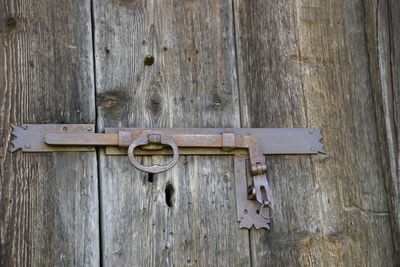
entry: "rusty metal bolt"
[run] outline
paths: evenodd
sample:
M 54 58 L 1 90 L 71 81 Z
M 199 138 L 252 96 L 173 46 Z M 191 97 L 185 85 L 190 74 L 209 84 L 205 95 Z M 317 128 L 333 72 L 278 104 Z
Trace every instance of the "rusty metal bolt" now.
M 267 169 L 267 166 L 264 164 L 256 163 L 256 164 L 251 166 L 251 173 L 253 176 L 265 174 Z

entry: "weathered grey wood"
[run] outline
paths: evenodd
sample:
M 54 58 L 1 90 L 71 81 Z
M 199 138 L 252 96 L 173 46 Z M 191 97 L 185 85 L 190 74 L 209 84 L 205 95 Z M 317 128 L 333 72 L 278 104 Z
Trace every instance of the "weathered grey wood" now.
M 0 60 L 0 204 L 0 266 L 99 266 L 99 254 L 98 193 L 96 157 L 95 153 L 68 153 L 36 154 L 8 153 L 10 134 L 10 123 L 20 124 L 27 123 L 93 123 L 95 118 L 90 11 L 90 1 L 59 1 L 40 0 L 36 1 L 3 1 L 0 7 L 0 39 L 1 43 Z
M 390 81 L 386 80 L 388 86 L 383 86 L 382 94 L 384 99 L 383 104 L 385 107 L 386 128 L 387 140 L 389 147 L 389 154 L 390 176 L 388 176 L 387 185 L 389 202 L 391 207 L 392 221 L 393 237 L 397 256 L 396 260 L 397 265 L 400 265 L 400 236 L 400 146 L 399 142 L 400 136 L 400 53 L 400 1 L 389 0 L 388 4 L 390 43 L 390 60 L 384 60 L 384 48 L 380 46 L 380 58 L 386 65 L 381 67 L 381 71 L 387 75 L 382 75 L 382 84 L 386 78 L 390 77 Z M 386 38 L 380 38 L 379 43 L 385 42 Z M 388 28 L 378 28 L 379 33 Z M 391 69 L 387 68 L 390 63 Z M 382 16 L 387 15 L 382 13 Z
M 108 266 L 231 265 L 278 266 L 304 265 L 353 266 L 388 266 L 400 264 L 399 124 L 400 52 L 399 4 L 395 0 L 325 1 L 244 1 L 234 0 L 234 9 L 229 1 L 151 1 L 110 0 L 94 2 L 98 121 L 100 130 L 107 126 L 164 127 L 323 127 L 328 155 L 268 157 L 270 182 L 274 192 L 275 214 L 271 232 L 239 230 L 236 224 L 232 157 L 182 157 L 174 170 L 153 177 L 135 170 L 125 157 L 108 157 L 100 150 L 102 218 L 103 263 Z M 91 35 L 90 2 L 55 2 L 41 0 L 22 3 L 7 1 L 1 6 L 0 39 L 2 43 L 0 77 L 0 140 L 0 266 L 99 265 L 99 239 L 97 169 L 95 153 L 9 154 L 10 123 L 86 123 L 95 121 Z M 239 78 L 236 77 L 235 43 L 233 9 L 235 18 Z M 144 162 L 167 161 L 161 156 Z
M 236 0 L 235 13 L 237 34 L 239 77 L 243 127 L 322 127 L 327 154 L 321 156 L 269 157 L 269 177 L 274 192 L 275 214 L 271 232 L 252 231 L 250 236 L 252 261 L 255 266 L 311 266 L 393 266 L 394 255 L 385 185 L 386 169 L 381 157 L 387 157 L 380 150 L 382 131 L 376 113 L 366 34 L 364 3 L 360 1 L 242 1 Z
M 99 130 L 109 127 L 125 126 L 134 127 L 239 127 L 239 107 L 236 74 L 235 50 L 233 32 L 233 14 L 231 1 L 148 1 L 107 0 L 94 2 L 96 30 L 95 42 L 98 119 Z M 218 266 L 250 265 L 248 231 L 239 229 L 236 220 L 233 173 L 233 157 L 181 157 L 176 167 L 166 173 L 150 176 L 135 169 L 125 157 L 106 157 L 103 150 L 100 159 L 101 214 L 102 228 L 102 258 L 105 266 Z M 171 208 L 166 202 L 167 185 L 174 192 Z M 167 159 L 160 157 L 152 160 L 162 161 Z M 151 164 L 151 159 L 145 159 L 146 163 Z
M 374 90 L 375 105 L 378 122 L 378 126 L 386 130 L 381 132 L 381 153 L 388 156 L 382 157 L 383 163 L 386 170 L 386 185 L 392 225 L 392 236 L 395 253 L 396 266 L 400 265 L 400 197 L 399 156 L 399 146 L 398 141 L 399 125 L 398 121 L 399 115 L 399 104 L 400 80 L 398 73 L 400 68 L 399 46 L 400 36 L 400 29 L 398 26 L 400 22 L 400 2 L 396 1 L 387 1 L 365 0 L 366 14 L 366 29 L 368 44 L 371 74 Z

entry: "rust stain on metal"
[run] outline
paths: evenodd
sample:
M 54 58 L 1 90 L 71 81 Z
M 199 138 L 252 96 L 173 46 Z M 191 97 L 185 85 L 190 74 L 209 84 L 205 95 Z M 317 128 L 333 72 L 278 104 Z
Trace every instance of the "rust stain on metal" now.
M 170 139 L 162 135 L 153 133 L 146 136 L 143 136 L 133 141 L 130 145 L 128 149 L 128 155 L 130 162 L 138 169 L 150 173 L 159 173 L 168 170 L 173 167 L 177 163 L 179 156 L 178 148 L 176 144 Z M 145 166 L 140 163 L 135 159 L 134 154 L 134 149 L 138 146 L 145 145 L 149 144 L 157 144 L 168 145 L 172 148 L 173 152 L 173 158 L 170 163 L 164 165 L 160 165 L 156 164 L 151 166 Z
M 269 230 L 270 226 L 269 224 L 271 220 L 270 218 L 265 218 L 259 214 L 260 209 L 262 205 L 255 201 L 252 197 L 248 197 L 249 192 L 247 188 L 252 187 L 247 185 L 246 167 L 246 158 L 241 155 L 235 155 L 234 158 L 235 185 L 236 190 L 237 214 L 237 219 L 240 223 L 240 228 L 245 228 L 250 229 L 253 225 L 257 229 L 264 228 Z M 254 189 L 253 195 L 254 193 L 254 199 L 256 193 Z
M 44 141 L 46 136 L 53 133 L 60 133 L 68 135 L 76 133 L 83 134 L 94 131 L 94 124 L 25 124 L 20 127 L 12 124 L 12 134 L 15 138 L 11 140 L 12 147 L 11 152 L 13 152 L 21 148 L 23 152 L 43 152 L 66 151 L 95 151 L 95 148 L 92 146 L 88 146 L 88 144 L 84 144 L 76 146 L 72 145 L 64 146 L 55 146 L 49 145 Z
M 175 166 L 180 154 L 207 155 L 213 154 L 220 155 L 235 155 L 235 178 L 238 219 L 242 228 L 263 228 L 270 229 L 269 225 L 272 215 L 272 193 L 267 178 L 267 167 L 265 155 L 280 154 L 311 154 L 324 153 L 323 146 L 321 142 L 322 136 L 319 129 L 303 128 L 290 129 L 286 128 L 253 128 L 249 129 L 225 128 L 152 129 L 134 128 L 106 128 L 105 133 L 94 133 L 94 125 L 84 124 L 70 124 L 66 125 L 48 124 L 39 125 L 27 124 L 20 127 L 13 125 L 13 134 L 16 138 L 11 141 L 13 146 L 12 151 L 20 149 L 24 152 L 79 151 L 94 151 L 94 146 L 106 146 L 106 155 L 116 155 L 127 154 L 130 161 L 136 168 L 149 173 L 158 173 L 166 171 Z M 171 162 L 165 165 L 144 166 L 135 159 L 135 155 L 165 155 L 172 154 L 173 158 Z M 250 171 L 252 178 L 252 184 L 247 185 L 246 168 L 245 158 L 250 158 Z

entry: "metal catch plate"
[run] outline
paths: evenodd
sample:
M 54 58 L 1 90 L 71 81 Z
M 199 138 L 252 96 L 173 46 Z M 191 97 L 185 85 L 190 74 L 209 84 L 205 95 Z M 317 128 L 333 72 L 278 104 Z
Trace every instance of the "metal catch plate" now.
M 240 223 L 240 228 L 245 228 L 250 229 L 253 225 L 257 229 L 263 228 L 270 229 L 270 219 L 262 216 L 260 212 L 261 205 L 255 201 L 248 199 L 248 190 L 246 171 L 246 158 L 240 155 L 234 157 L 235 184 L 236 191 L 237 213 L 237 218 Z M 268 209 L 269 216 L 271 216 L 271 212 L 269 208 Z
M 18 126 L 12 125 L 12 134 L 15 138 L 11 140 L 12 147 L 11 152 L 13 152 L 21 148 L 23 152 L 44 152 L 67 151 L 95 151 L 95 147 L 91 146 L 50 146 L 45 143 L 44 140 L 45 135 L 51 133 L 93 133 L 95 128 L 93 124 L 25 124 L 20 127 Z

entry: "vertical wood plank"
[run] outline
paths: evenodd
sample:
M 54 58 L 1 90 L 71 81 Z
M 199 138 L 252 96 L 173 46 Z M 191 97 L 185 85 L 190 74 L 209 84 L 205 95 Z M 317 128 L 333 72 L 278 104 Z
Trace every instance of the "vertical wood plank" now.
M 365 28 L 365 8 L 362 1 L 349 1 L 289 0 L 285 1 L 235 1 L 235 15 L 237 34 L 240 90 L 243 126 L 250 127 L 311 127 L 322 128 L 327 155 L 290 157 L 269 157 L 269 177 L 274 193 L 275 214 L 271 232 L 252 231 L 250 237 L 254 266 L 276 265 L 327 266 L 392 266 L 394 257 L 386 192 L 384 183 L 386 173 L 379 147 L 383 129 L 379 127 L 375 111 Z
M 384 100 L 387 136 L 389 148 L 389 156 L 390 176 L 388 176 L 387 186 L 389 197 L 389 201 L 391 205 L 393 235 L 396 251 L 396 264 L 400 265 L 400 245 L 398 241 L 400 238 L 400 156 L 400 146 L 399 142 L 400 136 L 400 53 L 400 15 L 400 1 L 389 0 L 388 3 L 390 43 L 390 60 L 384 61 L 383 55 L 379 58 L 387 65 L 381 67 L 382 73 L 391 75 L 383 76 L 382 80 L 390 76 L 389 86 L 383 87 L 382 94 Z M 382 27 L 377 29 L 380 33 L 386 29 Z M 387 41 L 383 37 L 380 43 Z M 380 55 L 384 54 L 382 47 Z M 386 68 L 390 64 L 391 68 Z
M 239 127 L 240 123 L 233 30 L 232 6 L 230 1 L 143 1 L 95 1 L 97 107 L 99 131 L 107 127 Z M 151 176 L 137 170 L 129 163 L 126 157 L 106 157 L 103 152 L 100 158 L 101 216 L 102 220 L 103 262 L 109 266 L 133 265 L 144 266 L 233 266 L 250 264 L 248 231 L 239 229 L 236 220 L 232 158 L 222 157 L 181 157 L 176 167 L 165 173 Z M 170 160 L 163 157 L 144 158 L 146 164 Z
M 390 212 L 392 228 L 392 236 L 395 253 L 396 266 L 400 264 L 400 244 L 398 241 L 400 237 L 400 184 L 399 167 L 398 163 L 399 155 L 398 132 L 399 105 L 400 79 L 397 74 L 400 68 L 399 46 L 400 36 L 399 22 L 400 2 L 387 0 L 388 1 L 365 0 L 366 16 L 366 31 L 368 44 L 371 74 L 374 90 L 374 96 L 377 118 L 380 124 L 379 126 L 386 130 L 381 132 L 381 153 L 388 156 L 382 157 L 383 163 L 387 171 L 385 176 Z
M 0 266 L 97 266 L 99 262 L 98 187 L 96 157 L 95 153 L 49 153 L 35 154 L 9 153 L 10 124 L 37 123 L 94 123 L 95 115 L 91 34 L 90 1 L 62 1 L 39 0 L 35 1 L 2 1 L 0 8 L 0 89 L 0 243 Z

